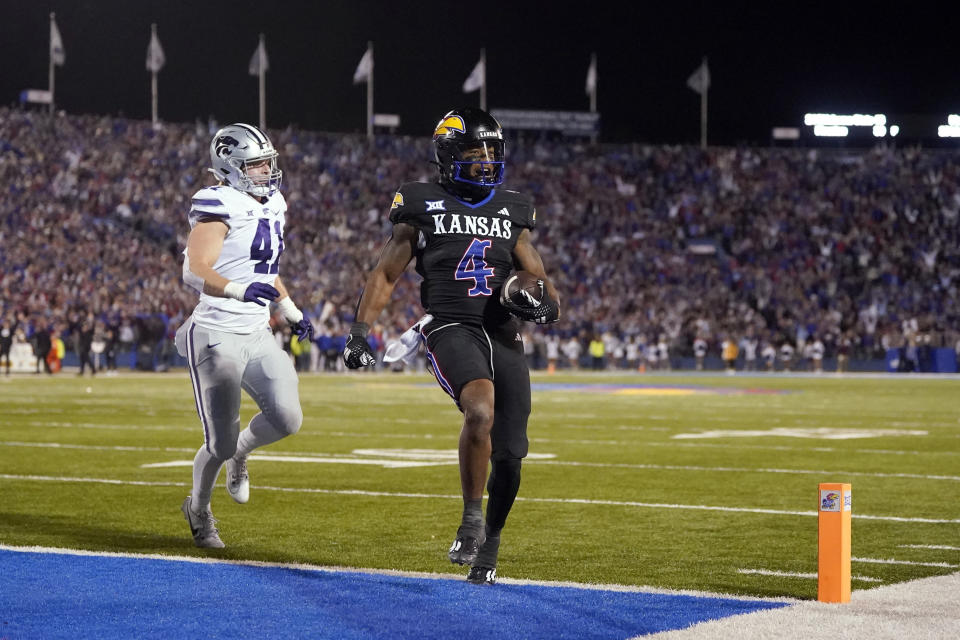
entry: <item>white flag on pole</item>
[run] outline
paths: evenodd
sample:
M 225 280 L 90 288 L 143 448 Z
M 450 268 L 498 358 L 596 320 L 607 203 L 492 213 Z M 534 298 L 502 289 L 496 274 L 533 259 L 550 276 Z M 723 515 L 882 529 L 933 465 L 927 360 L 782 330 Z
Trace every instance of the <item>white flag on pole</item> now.
M 706 60 L 704 60 L 700 66 L 691 74 L 686 83 L 689 88 L 701 95 L 705 93 L 710 86 L 710 75 Z
M 368 82 L 373 68 L 373 56 L 372 51 L 368 48 L 363 55 L 356 68 L 353 78 L 353 84 L 366 83 Z
M 158 37 L 156 33 L 152 33 L 147 52 L 146 63 L 146 69 L 155 73 L 161 70 L 165 63 L 165 55 Z
M 56 24 L 55 20 L 51 19 L 50 44 L 50 57 L 54 64 L 58 66 L 63 66 L 65 62 L 65 52 L 59 30 Z
M 592 57 L 590 65 L 587 73 L 585 87 L 585 91 L 588 96 L 593 95 L 596 90 L 597 82 L 597 72 L 596 57 Z
M 265 46 L 262 40 L 261 40 L 251 58 L 248 70 L 250 75 L 257 76 L 261 73 L 261 68 L 264 73 L 269 70 L 269 63 Z
M 484 82 L 484 60 L 481 58 L 476 65 L 470 74 L 463 83 L 463 93 L 469 93 L 474 92 L 482 87 Z

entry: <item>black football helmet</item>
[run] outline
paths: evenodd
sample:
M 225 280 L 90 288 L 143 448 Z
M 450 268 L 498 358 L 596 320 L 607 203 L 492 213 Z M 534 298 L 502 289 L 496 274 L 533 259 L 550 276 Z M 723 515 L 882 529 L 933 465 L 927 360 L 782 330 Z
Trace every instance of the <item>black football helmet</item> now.
M 504 157 L 505 150 L 501 125 L 495 118 L 483 110 L 475 108 L 453 109 L 441 118 L 434 131 L 433 138 L 436 159 L 439 169 L 441 184 L 454 194 L 469 200 L 485 197 L 492 188 L 503 183 L 505 166 Z

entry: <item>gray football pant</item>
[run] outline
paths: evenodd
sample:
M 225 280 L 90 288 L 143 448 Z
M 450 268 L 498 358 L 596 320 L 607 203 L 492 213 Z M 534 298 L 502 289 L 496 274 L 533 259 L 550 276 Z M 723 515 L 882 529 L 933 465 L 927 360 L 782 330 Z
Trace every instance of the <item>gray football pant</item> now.
M 178 351 L 187 358 L 196 405 L 204 431 L 204 443 L 195 456 L 193 468 L 193 508 L 197 510 L 209 504 L 211 494 L 221 467 L 225 461 L 236 455 L 246 456 L 255 448 L 269 444 L 298 431 L 303 419 L 298 392 L 298 377 L 289 356 L 280 348 L 269 329 L 245 335 L 217 331 L 196 325 L 189 318 L 177 333 L 176 340 Z M 241 434 L 239 427 L 241 389 L 246 391 L 261 409 Z

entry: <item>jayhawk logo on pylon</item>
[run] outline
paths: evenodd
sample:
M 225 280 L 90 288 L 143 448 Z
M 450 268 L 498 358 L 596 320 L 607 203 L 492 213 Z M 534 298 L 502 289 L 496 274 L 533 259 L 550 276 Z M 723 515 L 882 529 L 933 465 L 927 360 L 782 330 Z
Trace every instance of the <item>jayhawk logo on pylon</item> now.
M 457 115 L 447 116 L 439 122 L 435 130 L 433 137 L 435 139 L 448 133 L 453 132 L 465 133 L 465 125 L 461 116 Z

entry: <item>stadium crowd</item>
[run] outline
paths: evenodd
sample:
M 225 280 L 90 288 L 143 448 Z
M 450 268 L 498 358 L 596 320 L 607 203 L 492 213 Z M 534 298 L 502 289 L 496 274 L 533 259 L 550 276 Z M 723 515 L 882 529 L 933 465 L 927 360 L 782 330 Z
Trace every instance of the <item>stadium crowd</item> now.
M 531 329 L 529 347 L 534 366 L 667 366 L 674 357 L 720 352 L 732 343 L 760 369 L 771 358 L 788 366 L 801 359 L 882 357 L 887 347 L 960 347 L 960 233 L 960 158 L 952 153 L 880 146 L 870 150 L 830 150 L 591 145 L 566 141 L 508 141 L 506 184 L 534 196 L 538 211 L 537 246 L 564 299 L 562 322 L 548 329 Z M 152 125 L 119 117 L 57 115 L 0 108 L 0 176 L 7 194 L 0 205 L 0 319 L 13 338 L 33 344 L 41 364 L 58 339 L 82 358 L 92 351 L 113 365 L 138 342 L 164 361 L 171 336 L 196 303 L 196 294 L 181 283 L 180 271 L 191 195 L 214 178 L 206 173 L 213 123 Z M 283 189 L 289 205 L 281 274 L 319 330 L 312 357 L 300 359 L 303 368 L 334 367 L 363 279 L 391 228 L 386 214 L 396 188 L 403 182 L 435 179 L 429 137 L 327 135 L 290 128 L 270 133 L 282 155 Z M 420 317 L 418 278 L 410 268 L 373 334 L 379 347 Z

